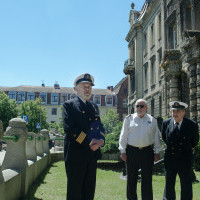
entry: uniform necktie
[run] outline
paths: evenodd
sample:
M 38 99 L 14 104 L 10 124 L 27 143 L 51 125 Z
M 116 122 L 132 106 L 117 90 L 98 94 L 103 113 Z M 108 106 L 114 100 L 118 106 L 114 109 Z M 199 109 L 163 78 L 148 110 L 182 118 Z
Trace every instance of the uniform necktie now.
M 174 129 L 176 133 L 179 133 L 180 129 L 179 131 L 179 123 L 177 121 L 175 124 L 175 129 Z
M 86 101 L 86 105 L 89 110 L 91 107 L 91 103 L 88 101 Z

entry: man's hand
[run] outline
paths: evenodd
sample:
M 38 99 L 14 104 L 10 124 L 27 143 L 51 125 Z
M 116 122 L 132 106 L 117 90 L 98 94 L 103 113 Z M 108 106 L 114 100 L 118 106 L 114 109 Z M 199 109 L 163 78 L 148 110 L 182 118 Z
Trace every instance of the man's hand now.
M 159 160 L 159 154 L 154 154 L 154 162 L 160 161 Z
M 127 158 L 127 157 L 126 153 L 122 153 L 121 155 L 121 159 L 126 162 Z
M 102 146 L 104 145 L 104 140 L 100 139 L 92 139 L 92 140 L 89 145 L 90 145 L 90 147 L 92 151 L 96 151 L 98 149 Z

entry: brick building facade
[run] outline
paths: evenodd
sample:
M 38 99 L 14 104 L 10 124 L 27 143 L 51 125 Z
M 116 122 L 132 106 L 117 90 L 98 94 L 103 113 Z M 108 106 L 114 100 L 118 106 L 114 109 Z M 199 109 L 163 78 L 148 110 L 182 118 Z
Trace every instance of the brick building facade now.
M 128 101 L 128 78 L 127 76 L 123 78 L 114 88 L 114 92 L 116 96 L 117 101 L 116 105 L 117 103 L 117 111 L 119 115 L 120 121 L 124 121 L 123 120 L 128 113 L 128 105 L 127 107 Z
M 61 113 L 61 106 L 64 102 L 68 100 L 76 97 L 76 94 L 73 87 L 61 87 L 56 83 L 53 87 L 42 84 L 42 86 L 28 86 L 6 87 L 0 87 L 0 91 L 4 91 L 9 97 L 9 99 L 11 99 L 16 100 L 18 104 L 19 104 L 25 101 L 34 100 L 40 97 L 42 101 L 42 105 L 47 109 L 47 120 L 49 123 L 58 122 L 60 121 Z M 106 89 L 97 89 L 93 88 L 92 93 L 91 101 L 95 102 L 99 107 L 100 113 L 101 115 L 106 113 L 106 112 L 109 108 L 116 109 L 115 95 L 114 95 L 113 91 Z

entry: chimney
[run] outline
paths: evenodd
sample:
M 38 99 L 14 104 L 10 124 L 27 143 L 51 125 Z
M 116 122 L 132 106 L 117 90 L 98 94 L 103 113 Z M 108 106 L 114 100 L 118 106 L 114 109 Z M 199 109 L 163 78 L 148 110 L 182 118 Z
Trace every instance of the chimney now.
M 44 81 L 43 81 L 41 86 L 44 87 L 45 87 L 45 85 Z
M 113 86 L 108 86 L 107 89 L 111 91 L 112 93 L 113 91 Z
M 56 89 L 60 89 L 60 87 L 57 81 L 56 81 L 54 85 L 55 90 Z

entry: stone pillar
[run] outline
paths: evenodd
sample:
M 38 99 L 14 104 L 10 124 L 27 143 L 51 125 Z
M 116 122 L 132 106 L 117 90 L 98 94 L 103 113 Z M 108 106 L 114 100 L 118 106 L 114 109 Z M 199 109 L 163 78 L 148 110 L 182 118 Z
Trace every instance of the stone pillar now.
M 166 97 L 165 95 L 166 101 L 166 114 L 168 117 L 171 116 L 170 107 L 169 109 L 170 95 L 170 81 L 167 81 L 166 86 L 166 94 L 165 92 Z
M 162 88 L 163 88 L 161 92 L 162 102 L 162 117 L 161 115 L 162 118 L 166 117 L 167 113 L 167 103 L 166 98 L 167 100 L 166 96 L 167 92 L 166 86 L 167 88 L 167 83 L 164 78 L 164 75 L 162 75 L 161 78 L 161 82 Z
M 196 66 L 195 64 L 191 64 L 189 68 L 190 72 L 189 84 L 190 92 L 190 118 L 195 121 L 197 121 L 197 86 L 196 88 L 197 82 L 196 70 Z
M 2 172 L 1 165 L 1 161 L 0 163 L 0 191 L 1 199 L 4 200 L 5 198 L 4 194 L 5 192 L 5 187 L 4 178 Z M 0 141 L 2 139 L 3 135 L 3 124 L 1 120 L 0 122 Z
M 200 127 L 200 62 L 198 62 L 197 65 L 197 121 Z
M 49 154 L 50 153 L 49 148 L 49 142 L 50 136 L 49 135 L 49 131 L 45 129 L 43 129 L 42 128 L 41 133 L 43 136 L 44 137 L 43 142 L 43 149 L 44 153 Z
M 38 133 L 40 134 L 36 134 L 36 150 L 37 156 L 43 157 L 44 156 L 43 145 L 43 138 L 42 134 Z
M 14 169 L 18 171 L 25 171 L 28 165 L 27 161 L 26 152 L 26 142 L 28 134 L 28 132 L 26 126 L 26 122 L 22 119 L 18 118 L 14 118 L 9 121 L 9 127 L 7 127 L 5 134 L 7 136 L 18 136 L 19 140 L 16 142 L 15 142 L 11 140 L 7 140 L 7 147 L 6 152 L 2 166 L 2 170 L 9 169 Z
M 191 24 L 192 30 L 195 30 L 195 5 L 193 0 L 192 0 L 191 5 Z
M 182 23 L 176 23 L 177 31 L 177 41 L 181 41 L 182 39 L 182 32 L 181 27 L 182 29 L 181 24 Z M 179 4 L 177 1 L 176 6 L 176 21 L 182 22 L 181 21 L 181 15 L 180 6 L 177 4 Z
M 169 102 L 174 101 L 179 101 L 180 99 L 179 91 L 180 89 L 180 84 L 179 79 L 181 79 L 177 76 L 175 75 L 172 75 L 170 79 L 170 83 L 169 85 L 170 89 L 169 94 Z
M 179 50 L 165 50 L 163 60 L 161 65 L 163 68 L 165 72 L 164 74 L 166 83 L 165 93 L 166 103 L 167 108 L 166 109 L 167 113 L 165 113 L 169 116 L 171 116 L 171 113 L 169 109 L 169 102 L 172 101 L 179 101 L 181 100 L 181 96 L 179 91 L 182 89 L 181 86 L 181 64 L 180 58 L 181 54 Z
M 32 160 L 30 161 L 36 162 L 37 160 L 36 144 L 36 134 L 32 132 L 28 132 L 28 136 L 32 138 L 31 139 L 27 139 L 26 144 L 26 152 L 27 160 Z

